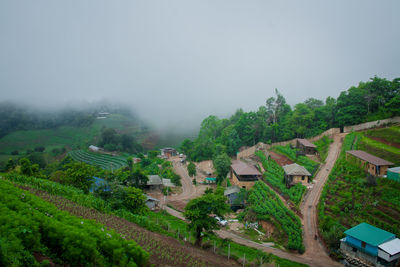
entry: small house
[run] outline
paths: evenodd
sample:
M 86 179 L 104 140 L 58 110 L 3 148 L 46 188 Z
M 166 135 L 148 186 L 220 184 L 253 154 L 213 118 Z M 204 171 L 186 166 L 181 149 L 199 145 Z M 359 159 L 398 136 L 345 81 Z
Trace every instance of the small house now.
M 373 226 L 367 223 L 362 223 L 344 232 L 346 236 L 345 238 L 341 239 L 340 249 L 345 258 L 345 259 L 358 262 L 360 264 L 378 266 L 397 266 L 400 256 L 400 240 L 396 238 L 394 234 Z
M 148 180 L 146 184 L 146 187 L 151 190 L 161 189 L 163 185 L 162 179 L 157 175 L 149 175 L 148 178 Z
M 176 149 L 168 147 L 169 148 L 165 148 L 161 149 L 161 156 L 164 157 L 169 158 L 173 156 L 176 156 L 177 154 L 177 153 Z
M 232 179 L 232 184 L 237 186 L 241 188 L 249 189 L 254 186 L 254 183 L 259 180 L 260 176 L 261 178 L 261 173 L 253 166 L 247 164 L 239 160 L 235 160 L 231 166 L 230 173 L 231 181 Z
M 145 203 L 147 207 L 151 210 L 154 210 L 159 208 L 159 206 L 160 200 L 153 198 L 147 195 L 145 195 L 146 197 L 146 201 Z
M 395 167 L 393 168 L 389 168 L 387 171 L 387 178 L 394 181 L 400 182 L 400 167 Z
M 358 150 L 353 150 L 349 151 L 346 151 L 346 159 L 351 162 L 353 162 L 358 165 L 364 168 L 369 173 L 375 176 L 381 176 L 386 175 L 387 171 L 389 167 L 390 166 L 394 165 L 393 163 L 380 158 L 370 154 L 364 151 Z
M 315 145 L 306 139 L 297 139 L 296 142 L 296 147 L 305 154 L 312 155 L 316 154 L 317 153 L 316 146 L 317 145 Z
M 238 197 L 239 191 L 240 193 L 240 188 L 237 186 L 229 186 L 231 187 L 227 187 L 224 192 L 224 196 L 228 198 L 228 203 L 232 205 L 234 202 Z
M 310 172 L 302 166 L 299 165 L 295 163 L 283 166 L 284 172 L 284 177 L 287 187 L 293 186 L 294 185 L 298 183 L 307 184 L 309 183 L 309 179 L 311 176 Z

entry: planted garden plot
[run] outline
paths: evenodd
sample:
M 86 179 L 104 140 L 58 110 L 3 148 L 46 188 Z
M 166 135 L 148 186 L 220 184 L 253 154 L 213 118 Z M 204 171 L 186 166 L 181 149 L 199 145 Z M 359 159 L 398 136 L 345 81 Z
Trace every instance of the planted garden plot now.
M 105 169 L 112 170 L 121 168 L 127 166 L 127 162 L 125 158 L 121 157 L 118 157 L 105 154 L 99 154 L 88 152 L 81 150 L 75 150 L 70 152 L 69 151 L 68 155 L 71 156 L 74 160 L 87 163 L 88 164 L 100 167 L 100 168 Z

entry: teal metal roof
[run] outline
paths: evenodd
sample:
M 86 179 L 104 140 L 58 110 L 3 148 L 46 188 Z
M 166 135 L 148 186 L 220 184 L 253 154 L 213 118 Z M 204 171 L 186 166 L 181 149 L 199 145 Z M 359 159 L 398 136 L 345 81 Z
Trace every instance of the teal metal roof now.
M 216 181 L 216 178 L 212 177 L 207 177 L 206 180 L 209 181 Z
M 396 238 L 394 234 L 373 226 L 367 223 L 362 223 L 344 232 L 346 235 L 351 236 L 355 238 L 373 246 L 377 246 L 381 244 L 394 238 Z

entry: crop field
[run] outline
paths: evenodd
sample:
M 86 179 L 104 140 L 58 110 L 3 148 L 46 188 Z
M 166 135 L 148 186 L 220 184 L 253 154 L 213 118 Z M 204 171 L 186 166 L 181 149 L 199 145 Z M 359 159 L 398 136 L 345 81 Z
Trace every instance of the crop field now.
M 45 257 L 59 264 L 69 264 L 73 266 L 81 265 L 90 266 L 109 266 L 113 265 L 136 266 L 146 266 L 149 255 L 132 240 L 127 240 L 112 230 L 107 229 L 104 225 L 72 216 L 65 212 L 59 210 L 53 205 L 23 190 L 17 188 L 7 181 L 0 180 L 0 236 L 2 252 L 2 263 L 8 266 L 39 266 L 34 257 L 34 253 L 44 253 Z
M 288 209 L 271 189 L 267 185 L 262 182 L 256 182 L 250 192 L 249 199 L 249 205 L 248 209 L 257 214 L 258 219 L 272 222 L 277 229 L 281 229 L 287 237 L 287 242 L 285 245 L 286 248 L 299 251 L 300 253 L 304 253 L 304 247 L 302 239 L 302 229 L 300 219 L 296 216 L 294 212 Z
M 296 149 L 292 149 L 289 145 L 285 146 L 277 146 L 273 147 L 274 151 L 287 157 L 292 161 L 306 168 L 312 175 L 313 178 L 314 176 L 319 165 L 320 164 L 312 160 L 305 156 L 300 156 L 296 157 Z
M 365 172 L 357 166 L 352 165 L 347 162 L 344 155 L 345 151 L 350 150 L 355 138 L 360 133 L 353 133 L 346 136 L 341 154 L 333 169 L 328 182 L 324 187 L 318 207 L 318 216 L 319 226 L 322 236 L 333 251 L 338 248 L 340 238 L 344 236 L 343 231 L 360 223 L 365 222 L 400 236 L 400 183 L 395 182 L 384 178 L 377 178 L 375 186 L 373 182 L 368 182 Z
M 265 155 L 261 151 L 257 151 L 255 154 L 258 156 L 262 163 L 263 167 L 266 171 L 263 176 L 264 181 L 270 185 L 277 191 L 286 199 L 288 199 L 294 203 L 298 207 L 306 190 L 305 186 L 301 184 L 297 184 L 289 189 L 286 186 L 284 182 L 284 172 L 283 168 L 276 163 L 273 159 L 267 159 Z
M 88 164 L 100 167 L 100 168 L 105 169 L 112 170 L 121 168 L 127 166 L 127 163 L 126 158 L 113 156 L 105 154 L 100 154 L 88 152 L 81 150 L 75 150 L 69 152 L 68 155 L 72 157 L 74 160 L 87 163 Z

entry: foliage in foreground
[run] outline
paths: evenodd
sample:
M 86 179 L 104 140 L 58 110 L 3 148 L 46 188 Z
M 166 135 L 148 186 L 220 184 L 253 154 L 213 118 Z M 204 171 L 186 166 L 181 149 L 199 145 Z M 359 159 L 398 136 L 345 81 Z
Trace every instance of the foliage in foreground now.
M 288 198 L 297 206 L 299 205 L 305 192 L 306 192 L 306 187 L 300 183 L 293 186 L 289 189 L 286 186 L 284 180 L 284 172 L 283 168 L 276 163 L 273 159 L 267 159 L 265 155 L 262 151 L 257 151 L 255 154 L 258 156 L 262 163 L 265 172 L 263 177 L 265 181 L 269 184 L 283 196 L 283 197 Z
M 7 181 L 0 180 L 0 230 L 1 258 L 7 266 L 17 266 L 38 265 L 31 253 L 38 252 L 47 256 L 61 264 L 96 266 L 113 266 L 117 265 L 132 266 L 145 266 L 148 260 L 148 254 L 133 241 L 124 240 L 115 231 L 105 229 L 103 225 L 97 224 L 92 221 L 76 218 L 35 196 L 23 190 L 17 188 Z
M 288 239 L 286 246 L 289 249 L 294 249 L 302 253 L 304 252 L 304 247 L 302 239 L 302 231 L 300 219 L 295 214 L 295 213 L 288 209 L 270 188 L 262 182 L 256 182 L 253 188 L 251 189 L 248 201 L 249 201 L 249 205 L 247 209 L 257 214 L 257 219 L 269 221 L 274 224 L 274 227 L 283 229 Z

